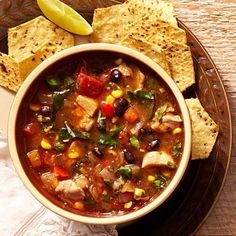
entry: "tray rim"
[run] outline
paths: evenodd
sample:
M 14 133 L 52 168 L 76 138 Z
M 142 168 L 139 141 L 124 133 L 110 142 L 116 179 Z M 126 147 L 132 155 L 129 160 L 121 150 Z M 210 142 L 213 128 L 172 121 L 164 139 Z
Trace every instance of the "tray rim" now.
M 213 60 L 210 55 L 206 49 L 200 41 L 191 30 L 187 27 L 185 23 L 179 19 L 177 18 L 178 23 L 181 25 L 186 32 L 186 29 L 195 40 L 204 52 L 212 65 L 215 71 L 221 85 L 223 93 L 226 99 L 226 104 L 228 112 L 229 124 L 229 135 L 230 139 L 229 152 L 229 156 L 226 167 L 223 179 L 221 185 L 221 186 L 213 203 L 205 216 L 197 227 L 191 234 L 191 235 L 195 235 L 197 232 L 206 221 L 212 212 L 215 206 L 218 201 L 223 189 L 224 188 L 230 165 L 232 157 L 232 152 L 233 136 L 232 117 L 232 113 L 229 100 L 229 94 L 228 94 L 224 85 L 222 77 L 219 72 Z

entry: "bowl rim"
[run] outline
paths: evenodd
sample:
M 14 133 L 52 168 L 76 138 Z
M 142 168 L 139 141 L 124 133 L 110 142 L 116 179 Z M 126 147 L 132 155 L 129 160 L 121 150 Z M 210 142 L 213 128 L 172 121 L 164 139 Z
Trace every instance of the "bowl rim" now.
M 179 184 L 186 171 L 190 158 L 192 133 L 191 128 L 191 123 L 188 109 L 183 96 L 176 84 L 171 78 L 159 65 L 149 58 L 141 53 L 129 48 L 123 46 L 103 43 L 90 43 L 72 47 L 64 50 L 54 55 L 43 62 L 32 71 L 22 85 L 16 95 L 11 108 L 8 123 L 8 140 L 10 155 L 17 173 L 26 187 L 36 199 L 48 209 L 68 219 L 89 224 L 104 224 L 102 225 L 127 223 L 143 216 L 150 212 L 162 204 L 172 194 Z M 93 51 L 108 51 L 122 54 L 128 57 L 136 59 L 150 68 L 161 77 L 173 93 L 179 105 L 182 114 L 185 133 L 184 138 L 184 148 L 180 164 L 175 175 L 170 183 L 158 197 L 148 203 L 148 204 L 137 210 L 123 215 L 111 215 L 111 217 L 96 217 L 79 215 L 64 209 L 56 205 L 46 198 L 33 184 L 28 177 L 24 170 L 18 155 L 16 144 L 15 132 L 16 124 L 16 120 L 21 102 L 25 95 L 25 93 L 36 78 L 49 66 L 63 59 L 72 55 Z

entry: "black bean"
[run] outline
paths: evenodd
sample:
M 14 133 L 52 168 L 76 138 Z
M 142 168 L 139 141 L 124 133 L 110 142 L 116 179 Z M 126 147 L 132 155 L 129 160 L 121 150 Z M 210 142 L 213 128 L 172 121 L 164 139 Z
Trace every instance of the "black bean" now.
M 111 73 L 111 81 L 115 83 L 119 82 L 122 77 L 122 73 L 117 69 L 113 69 Z
M 120 98 L 116 101 L 115 106 L 115 114 L 120 117 L 123 116 L 129 105 L 128 101 L 127 100 L 123 98 Z
M 123 151 L 125 160 L 130 164 L 134 164 L 135 162 L 135 156 L 130 152 L 125 149 Z
M 153 140 L 149 143 L 148 150 L 153 150 L 159 147 L 160 145 L 160 141 L 158 139 L 154 139 L 156 140 Z
M 41 109 L 42 114 L 45 115 L 50 115 L 51 114 L 51 110 L 50 106 L 42 106 Z
M 153 133 L 153 131 L 147 128 L 141 128 L 140 131 L 141 134 L 144 135 L 149 135 Z
M 101 158 L 103 156 L 103 152 L 97 147 L 94 147 L 92 150 L 93 153 L 96 157 Z

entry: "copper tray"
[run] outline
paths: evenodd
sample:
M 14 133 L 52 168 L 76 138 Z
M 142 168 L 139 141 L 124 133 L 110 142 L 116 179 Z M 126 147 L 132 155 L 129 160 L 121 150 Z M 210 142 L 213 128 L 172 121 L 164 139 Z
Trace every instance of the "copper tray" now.
M 160 207 L 151 213 L 143 217 L 139 220 L 125 227 L 119 229 L 119 235 L 135 235 L 149 235 L 169 236 L 180 235 L 190 235 L 195 233 L 207 217 L 217 200 L 223 186 L 228 169 L 231 155 L 232 137 L 232 129 L 230 109 L 226 93 L 220 76 L 212 60 L 207 52 L 198 40 L 180 20 L 178 25 L 186 31 L 189 45 L 192 51 L 196 75 L 196 85 L 184 94 L 185 97 L 193 97 L 197 96 L 207 111 L 211 116 L 220 126 L 220 133 L 216 144 L 209 159 L 203 160 L 192 161 L 184 179 L 182 181 L 178 188 L 168 200 Z M 18 25 L 41 14 L 35 0 L 2 0 L 0 3 L 0 51 L 7 53 L 7 28 Z M 94 9 L 98 7 L 103 7 L 113 5 L 122 1 L 108 0 L 83 0 L 78 1 L 68 0 L 64 0 L 65 3 L 71 6 L 83 15 L 87 20 L 91 21 Z

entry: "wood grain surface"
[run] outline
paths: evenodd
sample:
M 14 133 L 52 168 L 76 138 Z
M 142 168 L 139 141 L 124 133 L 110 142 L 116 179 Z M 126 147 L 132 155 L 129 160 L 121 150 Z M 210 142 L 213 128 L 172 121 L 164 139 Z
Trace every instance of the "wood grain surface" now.
M 207 50 L 215 63 L 222 77 L 229 98 L 233 120 L 233 130 L 235 131 L 236 111 L 236 0 L 174 0 L 177 17 L 185 23 L 201 42 Z M 225 185 L 219 198 L 211 213 L 196 234 L 198 236 L 215 236 L 236 235 L 236 145 L 235 132 L 233 134 L 233 149 L 231 162 Z

